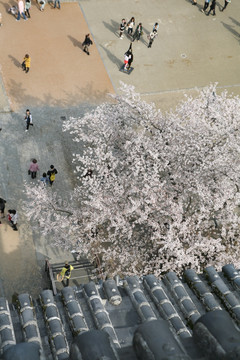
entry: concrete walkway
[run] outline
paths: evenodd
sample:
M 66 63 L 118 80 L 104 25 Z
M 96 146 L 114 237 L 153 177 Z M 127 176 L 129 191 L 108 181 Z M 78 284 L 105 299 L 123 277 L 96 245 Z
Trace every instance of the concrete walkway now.
M 99 51 L 115 88 L 119 88 L 119 80 L 135 86 L 137 91 L 142 94 L 142 98 L 148 101 L 154 101 L 158 107 L 165 110 L 174 105 L 182 98 L 184 93 L 194 93 L 194 89 L 206 86 L 211 82 L 218 82 L 219 88 L 226 88 L 235 94 L 240 94 L 240 73 L 239 69 L 240 57 L 239 47 L 240 43 L 240 1 L 233 0 L 224 12 L 219 12 L 225 0 L 218 0 L 216 8 L 216 16 L 206 16 L 201 11 L 205 0 L 198 0 L 198 6 L 192 6 L 190 0 L 170 0 L 164 1 L 148 0 L 137 0 L 133 1 L 125 0 L 93 0 L 89 1 L 79 1 L 90 29 L 94 36 Z M 130 76 L 118 71 L 123 61 L 123 54 L 128 49 L 129 41 L 127 35 L 123 40 L 119 39 L 118 32 L 119 24 L 122 18 L 129 20 L 130 16 L 135 16 L 136 24 L 142 21 L 144 34 L 141 40 L 133 43 L 134 60 L 133 64 L 134 70 Z M 159 33 L 151 49 L 146 48 L 148 41 L 147 37 L 155 22 L 159 23 Z

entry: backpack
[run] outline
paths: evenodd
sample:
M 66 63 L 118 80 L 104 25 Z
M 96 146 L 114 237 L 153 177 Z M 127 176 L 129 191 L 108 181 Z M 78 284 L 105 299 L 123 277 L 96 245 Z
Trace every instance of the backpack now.
M 54 181 L 55 179 L 55 173 L 53 171 L 50 176 L 50 181 Z

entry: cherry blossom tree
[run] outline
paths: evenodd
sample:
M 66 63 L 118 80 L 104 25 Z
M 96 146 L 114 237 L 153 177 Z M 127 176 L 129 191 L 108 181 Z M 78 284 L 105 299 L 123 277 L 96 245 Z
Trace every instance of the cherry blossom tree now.
M 174 110 L 164 114 L 153 105 L 142 101 L 132 86 L 121 84 L 122 95 L 114 97 L 113 102 L 105 103 L 78 119 L 71 118 L 63 123 L 63 131 L 69 131 L 77 145 L 77 150 L 73 158 L 78 185 L 63 200 L 56 190 L 39 185 L 35 187 L 25 187 L 28 198 L 25 207 L 28 217 L 36 221 L 44 235 L 51 233 L 54 244 L 78 251 L 93 261 L 96 255 L 100 256 L 105 272 L 110 275 L 143 274 L 152 273 L 158 275 L 171 269 L 180 274 L 185 268 L 190 267 L 200 271 L 203 266 L 212 265 L 219 269 L 224 264 L 232 262 L 239 267 L 240 263 L 240 252 L 238 243 L 240 224 L 239 212 L 240 198 L 239 185 L 240 163 L 240 98 L 228 95 L 226 91 L 218 95 L 214 84 L 202 90 L 196 98 L 188 97 Z

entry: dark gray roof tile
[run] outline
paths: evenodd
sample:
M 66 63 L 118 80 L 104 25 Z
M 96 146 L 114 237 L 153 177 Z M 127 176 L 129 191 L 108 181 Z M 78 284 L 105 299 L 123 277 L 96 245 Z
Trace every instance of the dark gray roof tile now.
M 0 297 L 0 320 L 1 360 L 14 359 L 14 353 L 20 355 L 19 360 L 29 360 L 23 354 L 31 354 L 30 360 L 40 360 L 39 354 L 42 350 L 42 360 L 92 360 L 99 359 L 110 360 L 164 359 L 168 360 L 187 359 L 197 360 L 240 359 L 240 331 L 238 327 L 240 316 L 239 272 L 232 265 L 228 265 L 223 268 L 223 273 L 217 273 L 213 267 L 204 268 L 204 274 L 197 274 L 192 270 L 185 270 L 184 278 L 180 278 L 173 272 L 167 273 L 161 280 L 153 275 L 148 275 L 141 278 L 135 277 L 129 277 L 117 284 L 114 280 L 108 280 L 101 285 L 92 282 L 74 288 L 68 287 L 64 288 L 54 297 L 51 290 L 44 290 L 38 300 L 32 300 L 28 294 L 20 294 L 15 305 L 8 305 L 6 299 Z

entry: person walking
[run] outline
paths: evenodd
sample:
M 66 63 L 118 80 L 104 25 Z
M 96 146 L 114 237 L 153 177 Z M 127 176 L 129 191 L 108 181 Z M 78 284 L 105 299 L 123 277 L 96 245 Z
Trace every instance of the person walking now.
M 48 178 L 46 173 L 44 172 L 42 175 L 41 179 L 40 180 L 45 188 L 45 185 L 46 187 L 48 183 L 49 185 L 49 178 Z
M 8 210 L 8 218 L 11 224 L 14 231 L 18 231 L 17 227 L 18 215 L 16 211 L 17 210 L 12 209 L 14 210 Z
M 89 46 L 93 44 L 92 40 L 90 38 L 90 34 L 87 34 L 85 37 L 85 39 L 83 43 L 82 42 L 83 50 L 83 51 L 89 55 L 90 55 L 89 50 Z
M 225 3 L 222 9 L 220 10 L 223 12 L 231 1 L 232 0 L 225 0 Z
M 37 163 L 37 160 L 36 159 L 32 159 L 31 163 L 30 164 L 28 172 L 32 179 L 36 178 L 37 172 L 38 170 L 39 172 L 39 167 Z
M 4 25 L 2 23 L 2 14 L 0 12 L 0 26 Z
M 2 218 L 6 217 L 4 216 L 4 212 L 5 208 L 6 200 L 5 200 L 2 198 L 0 198 L 0 206 L 1 218 Z
M 28 110 L 27 108 L 25 117 L 26 125 L 26 129 L 25 131 L 27 132 L 29 128 L 30 125 L 33 126 L 32 116 L 29 109 Z
M 57 280 L 62 282 L 63 286 L 66 287 L 64 286 L 69 286 L 69 282 L 71 275 L 71 273 L 74 268 L 72 265 L 68 264 L 68 261 L 65 261 L 65 264 L 61 271 L 57 276 Z M 66 279 L 66 284 L 64 283 L 64 279 Z
M 28 73 L 30 69 L 31 59 L 29 55 L 30 54 L 26 54 L 24 58 L 22 63 L 22 67 L 23 71 L 26 71 L 24 72 Z
M 141 36 L 143 32 L 142 23 L 139 23 L 136 28 L 134 33 L 132 41 L 135 41 L 136 38 L 138 42 L 139 41 Z
M 154 40 L 157 35 L 157 31 L 155 30 L 151 32 L 148 37 L 149 39 L 148 49 L 149 47 L 150 49 L 152 45 Z
M 130 17 L 132 18 L 128 21 L 127 25 L 128 29 L 128 35 L 131 36 L 132 36 L 133 30 L 133 28 L 135 24 L 135 19 L 134 17 Z
M 124 19 L 123 18 L 121 24 L 120 22 L 119 31 L 119 38 L 122 39 L 123 39 L 123 33 L 126 27 L 126 20 Z
M 52 186 L 52 185 L 55 180 L 55 176 L 58 172 L 57 169 L 55 169 L 54 165 L 51 165 L 50 168 L 50 170 L 48 170 L 47 175 L 48 176 L 50 185 Z
M 204 14 L 207 9 L 209 5 L 210 1 L 211 0 L 205 0 L 204 6 L 202 10 L 201 8 L 201 10 Z
M 151 31 L 156 31 L 157 32 L 159 28 L 159 24 L 156 22 L 153 27 L 153 30 Z
M 31 7 L 31 0 L 26 0 L 25 5 L 25 15 L 29 17 L 27 18 L 30 18 L 30 12 L 29 11 Z
M 18 13 L 16 21 L 19 21 L 21 17 L 21 14 L 26 22 L 27 19 L 25 15 L 24 3 L 23 0 L 19 0 L 18 3 Z
M 54 4 L 54 8 L 56 8 L 57 7 L 57 3 L 58 3 L 58 8 L 60 9 L 61 8 L 60 5 L 60 0 L 55 0 Z
M 38 0 L 38 4 L 40 5 L 40 11 L 43 11 L 45 6 L 46 2 L 45 0 L 39 0 L 41 1 Z
M 215 14 L 216 0 L 212 0 L 212 2 L 210 6 L 210 8 L 207 14 L 208 17 L 211 11 L 213 12 L 212 14 L 213 16 L 217 15 Z

